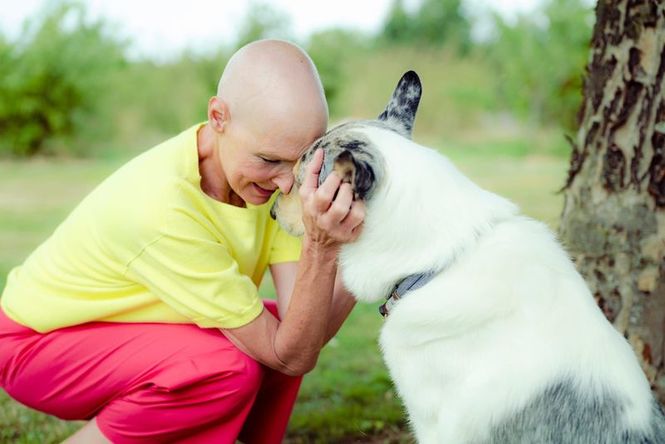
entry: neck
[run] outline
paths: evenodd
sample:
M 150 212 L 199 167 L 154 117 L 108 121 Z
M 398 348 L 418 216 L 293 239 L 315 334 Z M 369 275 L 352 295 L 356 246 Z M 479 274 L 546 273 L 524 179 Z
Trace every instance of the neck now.
M 241 207 L 246 207 L 245 203 L 232 189 L 226 179 L 219 154 L 218 143 L 218 139 L 214 131 L 209 124 L 205 124 L 197 133 L 197 143 L 200 184 L 201 190 L 210 197 L 218 201 Z

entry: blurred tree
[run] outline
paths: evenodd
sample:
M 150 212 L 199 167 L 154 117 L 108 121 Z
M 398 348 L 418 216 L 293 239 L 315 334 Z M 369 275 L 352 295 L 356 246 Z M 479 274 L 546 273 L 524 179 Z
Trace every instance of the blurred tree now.
M 380 37 L 388 43 L 411 43 L 414 39 L 412 33 L 413 24 L 411 23 L 412 19 L 404 8 L 404 0 L 393 0 L 392 4 L 381 32 Z
M 546 0 L 542 12 L 519 17 L 516 24 L 509 25 L 497 15 L 495 19 L 498 37 L 488 48 L 488 55 L 494 66 L 499 77 L 498 84 L 499 92 L 506 104 L 519 115 L 528 118 L 533 124 L 552 123 L 561 124 L 567 131 L 576 129 L 576 114 L 581 102 L 581 90 L 583 70 L 588 54 L 588 44 L 593 22 L 592 10 L 580 0 Z
M 106 34 L 104 24 L 100 22 L 86 23 L 84 7 L 79 3 L 56 2 L 49 4 L 36 19 L 26 25 L 17 41 L 12 43 L 0 43 L 0 153 L 27 156 L 45 152 L 54 141 L 60 140 L 65 149 L 73 151 L 80 147 L 72 143 L 71 136 L 90 125 L 98 129 L 105 124 L 94 117 L 105 94 L 109 94 L 106 81 L 110 73 L 124 63 L 123 45 Z
M 451 42 L 463 52 L 468 51 L 471 42 L 470 35 L 470 24 L 466 17 L 462 14 L 462 0 L 424 0 L 414 17 L 414 24 L 416 27 L 416 40 L 425 43 L 430 43 L 435 45 L 439 45 Z
M 573 145 L 560 230 L 560 234 L 606 315 L 627 338 L 637 353 L 648 377 L 661 401 L 665 402 L 665 5 L 660 0 L 599 0 L 596 9 L 596 24 L 593 32 L 591 54 L 584 86 L 584 100 L 579 114 L 580 127 Z
M 289 33 L 290 19 L 288 15 L 277 9 L 267 3 L 259 3 L 252 1 L 248 9 L 248 13 L 239 31 L 235 47 L 239 48 L 250 42 L 266 38 L 278 38 L 289 39 Z
M 410 14 L 405 9 L 403 0 L 394 0 L 378 39 L 388 44 L 415 44 L 431 46 L 440 46 L 444 44 L 448 44 L 459 49 L 461 53 L 466 53 L 471 46 L 470 31 L 471 27 L 469 22 L 462 12 L 462 0 L 422 0 L 414 13 Z
M 367 37 L 352 31 L 341 29 L 330 29 L 313 34 L 310 38 L 306 49 L 317 67 L 323 84 L 331 115 L 335 115 L 338 110 L 338 98 L 346 80 L 346 69 L 355 55 L 367 49 Z

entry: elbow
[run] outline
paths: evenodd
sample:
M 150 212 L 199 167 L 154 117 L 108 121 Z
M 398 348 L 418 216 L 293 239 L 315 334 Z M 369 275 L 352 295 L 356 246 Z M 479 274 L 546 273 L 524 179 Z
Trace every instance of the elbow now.
M 279 371 L 289 376 L 296 377 L 303 376 L 311 371 L 315 368 L 317 361 L 318 356 L 315 356 L 314 358 L 306 360 L 300 360 L 296 362 L 292 362 L 283 364 Z

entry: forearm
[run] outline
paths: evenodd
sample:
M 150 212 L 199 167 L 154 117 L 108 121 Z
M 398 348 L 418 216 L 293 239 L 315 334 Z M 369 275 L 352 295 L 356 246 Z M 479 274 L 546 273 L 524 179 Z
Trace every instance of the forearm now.
M 356 300 L 348 290 L 344 287 L 341 277 L 341 273 L 338 271 L 335 281 L 335 286 L 332 300 L 332 304 L 326 332 L 326 343 L 337 333 L 355 305 L 356 304 Z
M 296 282 L 286 312 L 275 333 L 274 348 L 275 354 L 286 368 L 295 373 L 303 373 L 313 368 L 319 353 L 328 338 L 328 320 L 331 315 L 333 292 L 337 267 L 336 262 L 337 249 L 329 247 L 322 246 L 310 241 L 305 237 L 300 261 L 298 267 Z

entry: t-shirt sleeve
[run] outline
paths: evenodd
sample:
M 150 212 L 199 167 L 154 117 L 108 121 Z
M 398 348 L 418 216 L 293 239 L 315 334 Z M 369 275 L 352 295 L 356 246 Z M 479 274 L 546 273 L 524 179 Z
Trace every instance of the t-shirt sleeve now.
M 277 231 L 273 240 L 270 251 L 269 264 L 298 261 L 301 253 L 301 238 L 290 235 L 278 226 Z
M 239 271 L 238 263 L 231 255 L 227 247 L 218 241 L 208 237 L 203 229 L 195 229 L 177 233 L 167 230 L 148 245 L 127 265 L 126 274 L 128 278 L 142 285 L 178 312 L 199 326 L 205 328 L 235 328 L 249 323 L 261 313 L 263 306 L 256 287 L 250 278 Z

